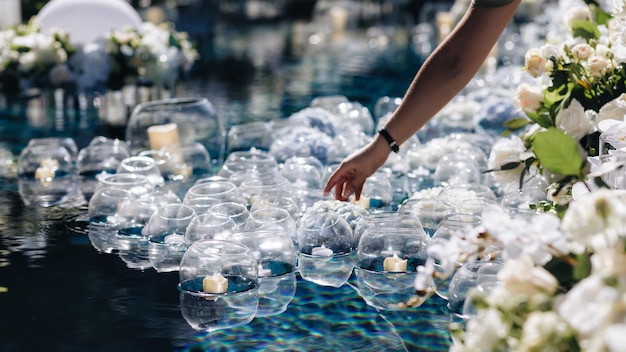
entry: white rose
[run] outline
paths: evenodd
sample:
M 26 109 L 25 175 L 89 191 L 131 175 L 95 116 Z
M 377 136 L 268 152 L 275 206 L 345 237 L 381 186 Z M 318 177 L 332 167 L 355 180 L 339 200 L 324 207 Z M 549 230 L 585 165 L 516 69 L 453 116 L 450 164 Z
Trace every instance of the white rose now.
M 19 57 L 19 71 L 27 73 L 34 69 L 36 62 L 36 56 L 34 52 L 30 51 L 23 54 Z
M 488 160 L 488 168 L 491 170 L 497 170 L 499 171 L 493 171 L 494 177 L 500 186 L 506 188 L 513 185 L 516 189 L 519 182 L 519 178 L 524 166 L 519 155 L 524 152 L 526 149 L 522 141 L 518 136 L 513 135 L 508 138 L 504 138 L 497 141 L 492 147 Z M 519 162 L 519 166 L 506 170 L 499 170 L 502 166 L 515 162 Z
M 556 291 L 558 284 L 557 280 L 552 274 L 542 267 L 536 266 L 530 256 L 523 254 L 516 258 L 506 261 L 503 267 L 498 273 L 498 278 L 502 283 L 505 288 L 511 295 L 516 296 L 522 295 L 529 298 L 537 294 L 552 294 Z
M 513 103 L 515 107 L 524 111 L 529 112 L 536 112 L 540 108 L 543 101 L 543 95 L 541 89 L 537 87 L 532 86 L 526 83 L 521 83 L 517 88 L 516 94 L 513 98 Z
M 565 339 L 569 331 L 568 325 L 556 312 L 550 311 L 544 312 L 536 311 L 530 313 L 524 322 L 521 336 L 517 350 L 524 351 L 538 351 L 542 350 L 547 346 L 551 346 L 556 345 L 560 339 Z
M 544 57 L 541 53 L 540 49 L 536 48 L 532 48 L 526 52 L 525 57 L 525 69 L 534 77 L 538 77 L 544 74 L 550 66 L 546 66 L 551 62 Z
M 626 324 L 622 323 L 618 323 L 620 324 L 615 324 L 607 328 L 605 332 L 605 341 L 608 352 L 622 352 L 626 343 Z
M 548 58 L 553 57 L 557 58 L 563 55 L 561 51 L 557 46 L 550 44 L 545 44 L 540 47 L 540 50 L 541 54 L 544 58 Z
M 577 199 L 570 204 L 562 220 L 561 228 L 568 236 L 571 241 L 596 250 L 614 245 L 626 228 L 626 206 L 619 197 L 617 192 L 613 190 L 603 189 L 599 189 Z
M 593 132 L 594 130 L 594 126 L 585 113 L 584 109 L 580 103 L 575 99 L 573 99 L 568 107 L 559 113 L 556 119 L 556 126 L 561 129 L 577 141 L 584 136 Z
M 621 121 L 623 121 L 626 114 L 626 94 L 621 94 L 619 97 L 609 102 L 601 107 L 598 113 L 596 118 L 598 122 L 603 120 L 610 119 Z
M 597 251 L 591 256 L 591 260 L 593 272 L 605 276 L 616 275 L 622 277 L 626 277 L 626 253 L 624 253 L 623 249 L 614 246 L 605 249 L 601 249 Z
M 584 337 L 589 336 L 600 331 L 610 323 L 612 315 L 618 310 L 617 304 L 620 298 L 620 293 L 614 288 L 605 285 L 605 281 L 600 277 L 596 275 L 592 275 L 582 280 L 569 291 L 565 295 L 563 299 L 557 307 L 559 314 L 577 331 Z
M 611 61 L 608 60 L 601 56 L 596 55 L 592 55 L 592 56 L 588 58 L 587 63 L 590 74 L 594 77 L 602 77 L 607 71 L 607 70 L 611 68 Z
M 577 6 L 571 8 L 566 12 L 565 19 L 565 23 L 568 30 L 572 29 L 573 22 L 579 20 L 588 20 L 592 17 L 588 6 Z
M 587 60 L 590 56 L 594 54 L 594 50 L 589 44 L 585 43 L 575 44 L 571 49 L 571 51 L 574 57 L 580 60 Z
M 503 341 L 509 334 L 509 323 L 507 323 L 502 313 L 496 309 L 488 309 L 480 312 L 478 316 L 467 323 L 465 345 L 468 351 L 493 351 L 498 349 L 496 347 L 501 345 Z
M 626 17 L 626 5 L 623 0 L 613 0 L 609 3 L 611 3 L 610 10 L 612 15 L 617 18 L 622 17 Z
M 603 44 L 597 44 L 595 48 L 595 54 L 606 59 L 610 59 L 613 55 L 612 51 L 611 50 L 607 45 Z

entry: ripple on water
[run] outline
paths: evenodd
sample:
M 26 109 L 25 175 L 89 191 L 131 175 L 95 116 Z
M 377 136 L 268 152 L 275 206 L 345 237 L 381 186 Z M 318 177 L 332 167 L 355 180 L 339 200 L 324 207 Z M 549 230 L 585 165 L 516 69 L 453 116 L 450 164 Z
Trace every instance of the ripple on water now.
M 265 318 L 256 318 L 248 325 L 227 330 L 216 331 L 201 337 L 199 343 L 181 347 L 181 350 L 240 351 L 351 351 L 367 352 L 394 351 L 447 351 L 449 347 L 448 336 L 442 330 L 436 331 L 436 326 L 432 325 L 433 320 L 447 321 L 448 317 L 443 315 L 437 306 L 425 306 L 388 317 L 363 304 L 362 300 L 354 290 L 347 285 L 340 288 L 327 288 L 299 279 L 296 296 L 285 312 L 279 315 Z M 430 327 L 423 323 L 430 321 Z

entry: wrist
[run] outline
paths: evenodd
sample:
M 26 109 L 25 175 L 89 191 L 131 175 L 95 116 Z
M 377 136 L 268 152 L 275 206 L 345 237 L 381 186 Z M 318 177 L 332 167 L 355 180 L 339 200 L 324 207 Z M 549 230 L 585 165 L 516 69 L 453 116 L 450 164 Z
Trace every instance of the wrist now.
M 398 153 L 399 151 L 399 145 L 396 141 L 391 135 L 385 128 L 380 128 L 382 129 L 378 130 L 378 135 L 383 138 L 383 139 L 387 144 L 391 151 L 395 152 L 393 153 Z

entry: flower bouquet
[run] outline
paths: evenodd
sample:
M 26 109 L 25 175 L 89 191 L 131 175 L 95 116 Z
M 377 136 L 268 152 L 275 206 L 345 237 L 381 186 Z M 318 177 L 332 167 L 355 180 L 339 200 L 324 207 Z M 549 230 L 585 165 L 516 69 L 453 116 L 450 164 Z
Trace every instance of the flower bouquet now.
M 16 96 L 31 88 L 47 89 L 61 87 L 75 87 L 81 90 L 98 90 L 104 88 L 111 90 L 120 90 L 124 85 L 141 81 L 149 85 L 170 88 L 181 74 L 188 72 L 198 58 L 198 54 L 186 33 L 176 31 L 171 23 L 154 24 L 146 21 L 138 28 L 127 28 L 104 33 L 101 40 L 79 46 L 71 45 L 68 33 L 59 28 L 44 33 L 32 17 L 28 23 L 15 26 L 0 31 L 0 92 L 7 96 Z
M 68 58 L 76 52 L 76 48 L 71 45 L 67 33 L 59 28 L 44 34 L 39 27 L 32 20 L 27 23 L 14 26 L 0 32 L 0 92 L 7 96 L 16 96 L 32 88 L 59 87 L 72 81 L 72 72 L 67 64 Z
M 186 33 L 175 31 L 171 23 L 164 23 L 157 25 L 150 22 L 144 22 L 140 28 L 126 28 L 106 33 L 104 39 L 104 50 L 109 59 L 110 69 L 106 84 L 109 89 L 118 90 L 128 83 L 134 83 L 141 79 L 148 84 L 165 87 L 171 87 L 178 78 L 180 74 L 188 72 L 199 55 L 189 40 Z
M 506 163 L 490 164 L 491 172 L 517 175 L 521 186 L 529 174 L 543 174 L 553 185 L 554 194 L 566 193 L 572 184 L 586 179 L 591 167 L 586 157 L 598 155 L 598 122 L 625 113 L 624 104 L 626 89 L 626 43 L 623 36 L 624 24 L 621 19 L 606 12 L 595 2 L 569 8 L 564 22 L 572 34 L 557 44 L 547 43 L 539 48 L 533 48 L 526 52 L 524 69 L 536 79 L 537 85 L 520 83 L 514 98 L 514 104 L 525 113 L 526 117 L 516 118 L 505 122 L 509 133 L 526 129 L 520 136 L 510 136 L 510 144 L 514 146 L 518 156 L 506 159 Z
M 606 170 L 591 170 L 589 157 L 598 153 L 593 135 L 598 133 L 598 122 L 605 118 L 624 117 L 624 111 L 615 108 L 625 92 L 624 43 L 619 34 L 624 32 L 624 22 L 617 19 L 624 9 L 624 2 L 618 2 L 622 6 L 610 16 L 595 4 L 572 8 L 567 16 L 574 34 L 561 45 L 547 45 L 538 50 L 530 49 L 525 68 L 544 84 L 538 88 L 521 84 L 515 103 L 525 111 L 528 118 L 509 121 L 510 131 L 528 127 L 524 133 L 499 140 L 493 148 L 489 163 L 495 173 L 516 174 L 521 187 L 529 174 L 543 175 L 557 185 L 556 191 L 569 190 L 575 181 L 586 185 L 590 192 L 569 197 L 562 207 L 537 205 L 537 213 L 513 216 L 499 206 L 488 207 L 482 214 L 482 225 L 454 233 L 449 238 L 432 243 L 428 250 L 430 259 L 417 270 L 415 285 L 417 293 L 433 291 L 436 282 L 451 276 L 463 262 L 495 261 L 502 264 L 495 283 L 476 285 L 465 298 L 462 312 L 451 325 L 452 351 L 622 351 L 626 341 L 626 192 L 609 188 L 600 178 Z

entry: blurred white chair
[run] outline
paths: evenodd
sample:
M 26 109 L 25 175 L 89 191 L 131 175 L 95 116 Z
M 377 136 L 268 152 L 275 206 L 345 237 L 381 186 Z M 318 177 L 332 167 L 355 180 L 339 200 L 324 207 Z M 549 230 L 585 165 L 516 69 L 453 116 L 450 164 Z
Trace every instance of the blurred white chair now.
M 36 17 L 36 21 L 41 27 L 44 32 L 56 27 L 66 30 L 70 35 L 70 40 L 72 44 L 86 44 L 94 41 L 101 37 L 105 33 L 115 29 L 120 29 L 126 26 L 138 28 L 143 21 L 137 12 L 129 3 L 124 0 L 50 0 L 39 12 Z

